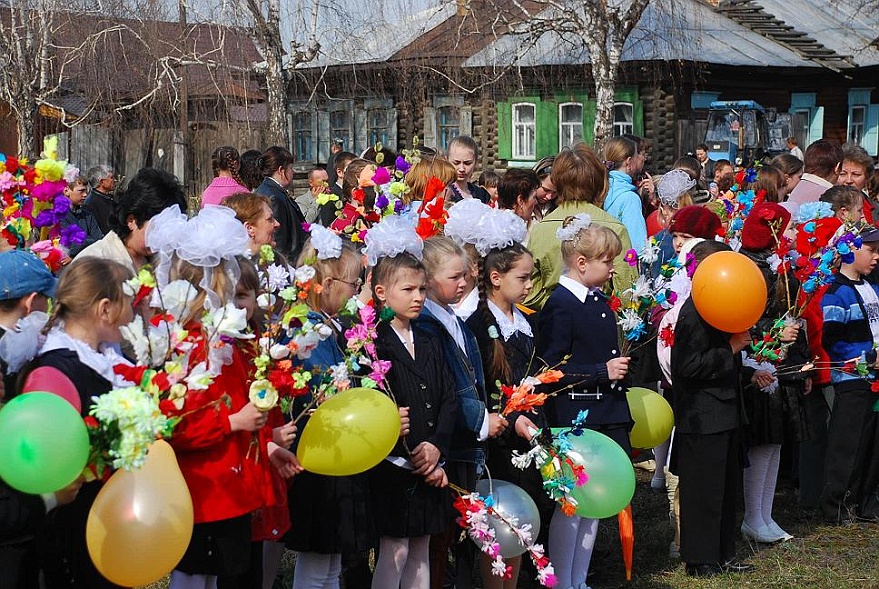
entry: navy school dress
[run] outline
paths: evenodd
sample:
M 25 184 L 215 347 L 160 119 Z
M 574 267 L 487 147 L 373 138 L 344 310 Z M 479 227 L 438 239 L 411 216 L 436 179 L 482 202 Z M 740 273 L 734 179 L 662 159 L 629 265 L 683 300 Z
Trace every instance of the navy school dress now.
M 369 475 L 365 473 L 341 477 L 321 475 L 305 471 L 295 476 L 289 486 L 288 503 L 291 519 L 291 527 L 284 539 L 287 547 L 293 551 L 326 554 L 341 554 L 351 557 L 364 553 L 376 545 L 377 540 L 370 510 Z M 320 342 L 304 365 L 306 369 L 324 369 L 344 361 L 341 334 Z M 294 414 L 298 414 L 311 399 L 310 394 L 300 399 Z M 313 323 L 323 322 L 325 317 L 313 312 L 308 317 Z M 300 432 L 304 430 L 308 418 L 304 417 L 298 426 Z M 296 452 L 297 438 L 291 451 Z
M 563 276 L 539 314 L 539 334 L 536 347 L 538 357 L 549 366 L 557 365 L 566 355 L 571 354 L 565 365 L 560 368 L 565 375 L 557 384 L 559 388 L 568 385 L 574 385 L 572 390 L 560 393 L 546 402 L 546 416 L 551 427 L 569 427 L 580 411 L 588 410 L 587 427 L 611 437 L 631 456 L 629 433 L 633 424 L 626 397 L 626 388 L 622 383 L 609 381 L 606 364 L 609 360 L 620 356 L 617 326 L 614 313 L 609 307 L 606 296 L 597 289 L 588 289 Z
M 404 445 L 400 440 L 391 452 L 390 457 L 408 459 L 407 447 L 412 451 L 422 442 L 427 441 L 437 446 L 441 453 L 441 463 L 448 455 L 451 438 L 455 425 L 457 409 L 453 380 L 444 357 L 442 344 L 413 323 L 412 327 L 415 355 L 414 360 L 390 324 L 383 322 L 378 325 L 377 352 L 379 358 L 393 362 L 386 378 L 399 407 L 410 407 L 410 432 Z M 449 490 L 428 485 L 422 476 L 414 476 L 410 470 L 385 460 L 370 471 L 372 511 L 377 533 L 381 536 L 404 538 L 437 534 L 445 531 L 452 521 L 452 495 Z

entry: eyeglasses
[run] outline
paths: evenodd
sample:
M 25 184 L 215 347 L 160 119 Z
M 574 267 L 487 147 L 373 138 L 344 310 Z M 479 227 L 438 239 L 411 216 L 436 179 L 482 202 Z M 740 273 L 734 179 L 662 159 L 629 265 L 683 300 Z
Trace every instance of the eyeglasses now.
M 363 284 L 363 280 L 359 278 L 352 282 L 333 277 L 332 280 L 344 283 L 355 288 L 355 290 L 359 290 Z

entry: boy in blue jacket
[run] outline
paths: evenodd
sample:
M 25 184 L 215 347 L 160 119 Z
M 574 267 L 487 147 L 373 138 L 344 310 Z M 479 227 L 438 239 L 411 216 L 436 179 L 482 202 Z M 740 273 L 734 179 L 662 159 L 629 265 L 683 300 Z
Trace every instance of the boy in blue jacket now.
M 871 381 L 875 379 L 876 346 L 879 341 L 879 287 L 864 279 L 879 263 L 879 230 L 870 228 L 862 232 L 863 246 L 854 251 L 854 261 L 843 264 L 821 301 L 824 322 L 822 343 L 832 362 L 832 380 L 835 396 L 828 434 L 828 444 L 825 465 L 825 480 L 821 501 L 822 514 L 831 522 L 841 523 L 854 517 L 879 521 L 879 504 L 876 493 L 879 483 L 879 456 L 877 452 L 877 413 L 872 409 L 877 398 L 871 389 Z M 869 372 L 865 377 L 857 371 L 847 371 L 843 367 L 853 361 L 866 362 Z

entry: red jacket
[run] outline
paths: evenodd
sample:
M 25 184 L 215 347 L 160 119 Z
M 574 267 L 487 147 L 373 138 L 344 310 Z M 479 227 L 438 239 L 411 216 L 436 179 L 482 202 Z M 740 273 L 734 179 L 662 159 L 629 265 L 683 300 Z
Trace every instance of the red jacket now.
M 822 344 L 822 337 L 824 321 L 821 300 L 830 285 L 826 285 L 819 288 L 808 302 L 801 317 L 806 320 L 806 332 L 811 355 L 816 364 L 816 369 L 812 370 L 813 386 L 823 386 L 831 383 L 831 374 L 829 366 L 830 359 Z M 803 304 L 801 299 L 797 304 Z
M 189 488 L 193 503 L 195 523 L 213 522 L 236 517 L 252 512 L 262 505 L 263 499 L 254 467 L 257 454 L 260 450 L 258 442 L 251 449 L 252 433 L 247 431 L 231 432 L 229 417 L 249 402 L 248 393 L 247 363 L 236 346 L 231 364 L 224 366 L 221 373 L 206 391 L 188 391 L 183 409 L 168 412 L 170 416 L 183 415 L 169 442 L 175 450 L 180 468 Z M 231 408 L 224 402 L 215 403 L 225 395 L 229 397 Z M 200 358 L 203 352 L 200 347 L 193 352 L 195 358 Z M 190 329 L 190 336 L 198 332 L 196 327 Z

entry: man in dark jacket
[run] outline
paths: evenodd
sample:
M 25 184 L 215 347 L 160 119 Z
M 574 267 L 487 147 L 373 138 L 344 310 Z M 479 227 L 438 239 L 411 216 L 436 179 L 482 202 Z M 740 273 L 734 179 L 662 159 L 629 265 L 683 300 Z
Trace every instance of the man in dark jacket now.
M 116 179 L 113 169 L 105 165 L 99 165 L 91 168 L 88 173 L 88 179 L 92 188 L 83 206 L 94 214 L 102 233 L 106 235 L 111 229 L 110 220 L 113 216 L 115 207 L 115 200 L 113 195 L 116 185 Z

